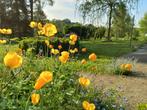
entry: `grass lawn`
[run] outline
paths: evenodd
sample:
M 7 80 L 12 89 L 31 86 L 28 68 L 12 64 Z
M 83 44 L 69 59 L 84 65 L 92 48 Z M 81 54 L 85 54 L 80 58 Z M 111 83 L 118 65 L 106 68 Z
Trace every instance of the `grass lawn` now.
M 144 42 L 142 41 L 143 42 L 139 41 L 133 41 L 132 44 L 132 48 L 130 45 L 129 41 L 121 40 L 117 41 L 110 42 L 94 41 L 81 41 L 81 46 L 86 47 L 88 49 L 88 53 L 90 53 L 94 52 L 100 57 L 106 57 L 111 58 L 118 57 L 133 51 L 137 48 L 141 46 Z

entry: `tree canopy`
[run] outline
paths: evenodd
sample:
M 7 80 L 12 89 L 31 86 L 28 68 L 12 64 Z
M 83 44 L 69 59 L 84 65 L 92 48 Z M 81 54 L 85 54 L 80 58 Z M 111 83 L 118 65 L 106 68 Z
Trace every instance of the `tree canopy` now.
M 43 7 L 48 4 L 49 5 L 53 5 L 53 0 L 0 0 L 0 8 L 1 6 L 0 13 L 0 27 L 11 28 L 14 30 L 13 33 L 16 36 L 26 36 L 31 34 L 30 30 L 28 26 L 29 22 L 32 20 L 45 20 L 46 18 L 46 16 L 44 12 L 43 11 Z
M 107 16 L 108 20 L 107 19 L 108 23 L 108 32 L 107 37 L 109 41 L 111 38 L 111 31 L 112 19 L 112 15 L 115 11 L 115 10 L 119 5 L 121 3 L 125 4 L 128 7 L 133 7 L 131 6 L 135 4 L 139 1 L 137 0 L 78 0 L 79 2 L 78 1 L 79 5 L 79 10 L 82 14 L 82 16 L 85 20 L 87 16 L 89 18 L 90 18 L 94 20 L 99 19 L 99 17 L 102 17 Z
M 141 19 L 139 23 L 140 27 L 140 30 L 142 34 L 146 36 L 147 34 L 147 13 L 145 13 L 143 18 Z

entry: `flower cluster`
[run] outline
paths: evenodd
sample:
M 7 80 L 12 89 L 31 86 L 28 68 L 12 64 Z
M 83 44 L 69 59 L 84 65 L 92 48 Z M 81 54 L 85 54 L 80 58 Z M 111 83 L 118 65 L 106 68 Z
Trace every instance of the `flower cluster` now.
M 58 53 L 59 55 L 59 50 L 57 49 L 52 48 L 51 50 L 51 54 L 57 55 Z
M 51 82 L 53 78 L 53 73 L 49 71 L 45 71 L 41 72 L 41 73 L 36 82 L 34 88 L 36 89 L 34 90 L 39 90 L 40 89 L 46 84 L 49 82 Z M 35 105 L 38 104 L 38 103 L 40 99 L 40 94 L 33 93 L 31 96 L 32 103 Z
M 90 103 L 86 101 L 83 101 L 82 105 L 83 105 L 84 110 L 95 110 L 96 107 L 95 106 L 93 103 Z
M 46 23 L 45 25 L 41 25 L 43 24 L 39 22 L 40 23 L 38 23 L 34 21 L 30 22 L 30 25 L 29 26 L 34 29 L 36 29 L 34 28 L 38 29 L 38 34 L 40 35 L 44 35 L 48 37 L 52 37 L 53 36 L 57 33 L 57 29 L 55 25 L 51 23 Z
M 78 48 L 75 48 L 74 46 L 78 38 L 76 34 L 71 34 L 69 43 L 71 47 L 70 47 L 68 51 L 60 50 L 62 49 L 62 45 L 60 44 L 57 49 L 52 45 L 50 44 L 49 40 L 45 40 L 44 43 L 49 47 L 51 51 L 50 51 L 52 55 L 59 55 L 58 58 L 59 62 L 61 62 L 61 64 L 64 64 L 68 62 L 66 61 L 70 61 L 70 55 L 72 55 L 78 52 Z M 41 96 L 38 92 L 42 90 L 43 87 L 53 80 L 53 73 L 50 71 L 42 71 L 39 76 L 35 82 L 34 87 L 33 85 L 34 90 L 31 94 L 31 101 L 33 105 L 37 105 L 39 102 L 41 98 Z M 4 63 L 8 68 L 13 69 L 20 67 L 22 65 L 22 61 L 23 59 L 21 55 L 22 55 L 22 49 L 19 49 L 15 52 L 8 52 L 4 58 Z M 53 24 L 49 23 L 45 24 L 44 26 L 40 23 L 38 23 L 33 21 L 30 23 L 30 27 L 34 29 L 39 29 L 38 33 L 39 32 L 43 35 L 50 37 L 55 35 L 57 32 L 56 28 Z M 75 80 L 78 80 L 74 82 L 78 82 L 80 86 L 82 89 L 87 90 L 87 89 L 91 82 L 90 79 L 89 79 L 85 77 L 80 77 Z M 84 110 L 95 110 L 96 107 L 95 106 L 93 103 L 90 103 L 86 101 L 85 100 L 82 104 Z M 94 62 L 95 60 L 96 62 L 97 57 L 95 53 L 93 53 L 89 55 L 89 60 Z M 81 64 L 86 64 L 87 62 L 84 58 L 81 62 Z M 87 50 L 87 48 L 82 48 L 81 52 L 86 52 Z M 32 51 L 32 48 L 29 48 L 28 51 Z M 54 81 L 56 77 L 54 73 Z M 51 83 L 54 84 L 54 83 L 55 82 Z M 73 83 L 75 84 L 77 83 Z
M 89 79 L 84 77 L 80 77 L 79 80 L 79 84 L 80 82 L 81 86 L 86 87 L 90 85 L 90 80 Z
M 4 28 L 1 29 L 0 27 L 0 34 L 8 35 L 12 34 L 12 29 L 8 29 Z
M 76 54 L 74 53 L 78 52 L 78 49 L 76 48 L 72 49 L 71 49 L 68 51 L 72 54 Z

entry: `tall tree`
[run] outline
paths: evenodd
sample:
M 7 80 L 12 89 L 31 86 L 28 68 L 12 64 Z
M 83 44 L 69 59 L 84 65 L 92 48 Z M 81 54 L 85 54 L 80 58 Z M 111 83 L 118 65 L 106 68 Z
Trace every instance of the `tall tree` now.
M 128 29 L 129 31 L 132 25 L 132 20 L 129 14 L 125 4 L 121 2 L 118 6 L 117 8 L 116 6 L 115 12 L 113 14 L 112 25 L 113 33 L 115 36 L 116 37 L 125 37 L 126 34 L 128 34 Z
M 33 21 L 34 15 L 34 8 L 37 8 L 35 7 L 39 8 L 39 11 L 42 12 L 44 12 L 42 10 L 43 6 L 47 4 L 52 5 L 53 5 L 54 1 L 52 0 L 29 0 L 30 12 L 31 17 L 31 21 Z
M 104 17 L 104 15 L 107 15 L 108 21 L 108 28 L 107 39 L 110 40 L 111 40 L 111 32 L 112 18 L 112 14 L 113 14 L 115 9 L 120 3 L 121 2 L 125 4 L 127 5 L 125 6 L 131 6 L 136 3 L 137 3 L 138 0 L 81 0 L 83 1 L 81 2 L 80 2 L 79 9 L 79 10 L 82 14 L 83 17 L 89 17 L 91 18 L 95 16 L 96 18 L 99 14 L 99 16 Z M 79 0 L 77 1 L 82 1 L 80 0 Z
M 146 36 L 147 34 L 147 12 L 143 15 L 145 16 L 141 19 L 139 23 L 141 34 Z
M 15 36 L 27 36 L 31 34 L 30 30 L 28 25 L 30 20 L 33 20 L 33 17 L 35 17 L 35 20 L 39 20 L 44 19 L 46 18 L 45 14 L 43 10 L 43 6 L 45 6 L 45 4 L 53 5 L 53 0 L 0 0 L 0 27 L 4 27 L 6 28 L 8 27 L 13 29 L 13 34 L 15 34 Z

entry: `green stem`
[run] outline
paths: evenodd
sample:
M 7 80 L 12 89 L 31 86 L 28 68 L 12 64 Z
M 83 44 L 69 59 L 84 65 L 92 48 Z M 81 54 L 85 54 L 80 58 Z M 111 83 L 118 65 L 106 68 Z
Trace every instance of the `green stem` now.
M 30 94 L 29 96 L 26 103 L 25 108 L 25 110 L 28 110 L 28 106 L 29 100 L 31 96 Z

